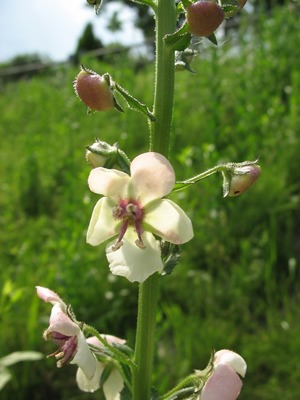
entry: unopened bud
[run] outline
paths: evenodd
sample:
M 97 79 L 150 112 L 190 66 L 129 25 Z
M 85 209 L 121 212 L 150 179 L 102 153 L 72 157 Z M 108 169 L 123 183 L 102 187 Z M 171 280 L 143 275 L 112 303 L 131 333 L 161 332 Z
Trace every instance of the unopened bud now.
M 104 167 L 111 158 L 115 159 L 116 153 L 116 147 L 112 146 L 105 142 L 101 141 L 97 139 L 91 146 L 87 146 L 86 149 L 86 158 L 87 162 L 91 165 L 92 168 L 103 167 Z
M 90 70 L 88 70 L 82 67 L 74 82 L 74 89 L 77 96 L 87 105 L 90 110 L 99 111 L 105 111 L 110 110 L 115 107 L 115 103 L 114 98 L 112 90 L 110 86 L 110 78 L 108 74 L 102 76 Z
M 118 143 L 116 143 L 112 146 L 105 142 L 98 139 L 90 146 L 86 146 L 86 161 L 90 164 L 92 168 L 103 167 L 109 169 L 118 169 L 126 173 L 129 173 L 130 160 L 124 152 L 118 147 Z
M 257 161 L 251 162 L 246 161 L 242 163 L 231 163 L 225 164 L 222 172 L 223 176 L 223 193 L 224 197 L 232 197 L 237 196 L 241 194 L 245 191 L 259 178 L 261 171 L 261 166 L 257 165 Z
M 223 21 L 225 17 L 225 14 L 222 8 L 216 3 L 212 1 L 203 1 L 201 0 L 189 5 L 186 10 L 186 17 L 189 27 L 190 33 L 196 36 L 210 36 L 219 26 Z

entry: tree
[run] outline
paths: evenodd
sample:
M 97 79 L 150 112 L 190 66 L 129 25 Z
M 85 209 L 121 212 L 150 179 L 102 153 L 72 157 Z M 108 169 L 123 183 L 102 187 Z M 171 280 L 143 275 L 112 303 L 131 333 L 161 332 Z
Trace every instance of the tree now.
M 88 23 L 85 28 L 83 32 L 81 37 L 79 38 L 76 50 L 73 56 L 72 57 L 74 61 L 77 65 L 80 61 L 80 57 L 83 53 L 94 50 L 99 49 L 104 47 L 100 39 L 96 38 L 93 31 L 93 25 L 90 23 Z M 97 57 L 100 59 L 103 57 L 99 56 Z

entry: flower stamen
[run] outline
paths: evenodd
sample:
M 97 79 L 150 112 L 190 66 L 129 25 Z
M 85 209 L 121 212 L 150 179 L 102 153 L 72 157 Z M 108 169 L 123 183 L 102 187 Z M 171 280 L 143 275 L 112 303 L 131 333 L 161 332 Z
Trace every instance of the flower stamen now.
M 135 243 L 139 248 L 144 249 L 145 247 L 141 236 L 143 232 L 142 224 L 144 213 L 143 209 L 140 205 L 138 201 L 132 199 L 126 200 L 121 199 L 118 204 L 118 205 L 113 208 L 113 216 L 114 218 L 122 221 L 120 230 L 116 244 L 112 248 L 113 252 L 117 250 L 124 244 L 122 240 L 126 232 L 129 225 L 134 226 L 137 234 L 138 238 Z

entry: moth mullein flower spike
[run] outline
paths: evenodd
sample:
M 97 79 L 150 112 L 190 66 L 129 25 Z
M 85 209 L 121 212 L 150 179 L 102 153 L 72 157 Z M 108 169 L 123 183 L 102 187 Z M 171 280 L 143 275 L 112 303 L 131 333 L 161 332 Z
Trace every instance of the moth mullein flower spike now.
M 153 273 L 162 270 L 163 266 L 160 253 L 160 245 L 154 234 L 166 241 L 175 244 L 182 244 L 193 238 L 193 230 L 191 222 L 183 210 L 172 201 L 162 198 L 171 192 L 175 183 L 175 173 L 169 161 L 159 153 L 149 152 L 137 156 L 130 164 L 130 175 L 114 169 L 96 168 L 91 171 L 88 180 L 91 191 L 104 196 L 99 200 L 94 209 L 87 233 L 87 242 L 92 245 L 98 245 L 114 237 L 118 238 L 107 245 L 106 252 L 112 273 L 118 275 L 125 276 L 128 280 L 142 282 Z

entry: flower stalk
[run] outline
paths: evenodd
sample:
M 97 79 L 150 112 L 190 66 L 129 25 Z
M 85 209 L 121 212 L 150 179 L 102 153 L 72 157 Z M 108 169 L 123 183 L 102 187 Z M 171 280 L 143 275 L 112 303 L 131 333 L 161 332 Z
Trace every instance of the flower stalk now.
M 153 113 L 157 122 L 150 122 L 150 150 L 157 152 L 167 157 L 168 155 L 171 129 L 174 91 L 175 59 L 175 53 L 173 49 L 168 48 L 164 40 L 165 36 L 174 32 L 176 28 L 176 12 L 174 0 L 158 0 L 155 10 L 156 36 L 156 58 L 154 104 Z M 150 399 L 150 394 L 151 382 L 155 337 L 156 321 L 156 308 L 157 310 L 159 275 L 156 273 L 149 277 L 146 281 L 140 284 L 139 291 L 138 314 L 136 340 L 134 361 L 137 367 L 132 371 L 133 375 L 133 400 Z

